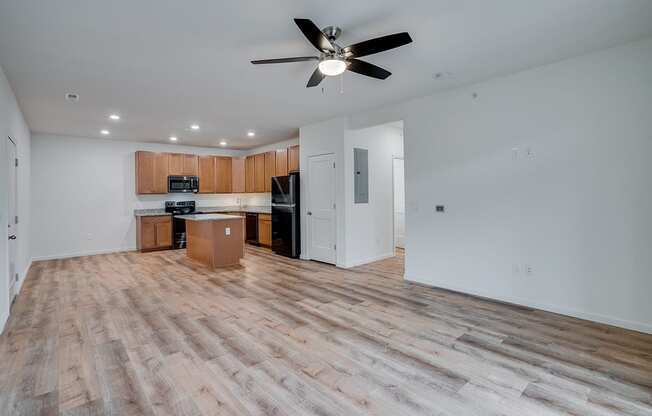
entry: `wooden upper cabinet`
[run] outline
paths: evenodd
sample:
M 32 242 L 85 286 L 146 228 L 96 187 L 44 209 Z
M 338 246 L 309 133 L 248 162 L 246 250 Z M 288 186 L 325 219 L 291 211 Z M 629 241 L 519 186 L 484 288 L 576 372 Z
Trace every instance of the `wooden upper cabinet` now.
M 217 193 L 232 193 L 232 157 L 219 157 L 215 157 L 215 171 L 216 175 L 215 180 L 216 187 L 215 188 Z
M 198 176 L 198 155 L 180 154 L 173 154 L 169 154 L 169 175 L 178 176 Z
M 276 160 L 275 175 L 273 176 L 286 176 L 288 173 L 288 153 L 287 149 L 276 150 L 276 154 L 275 156 Z
M 254 192 L 260 193 L 265 191 L 265 154 L 258 154 L 254 156 Z
M 232 158 L 232 193 L 243 193 L 246 191 L 245 184 L 245 158 Z
M 245 192 L 250 193 L 255 192 L 255 163 L 254 156 L 247 156 L 245 162 Z
M 212 156 L 198 156 L 198 166 L 199 188 L 199 193 L 216 193 L 216 158 Z
M 168 162 L 169 159 L 168 154 L 143 151 L 137 151 L 135 155 L 136 169 L 136 190 L 137 194 L 163 194 L 167 193 Z
M 288 172 L 298 172 L 299 170 L 299 151 L 300 147 L 299 145 L 295 145 L 288 148 Z
M 264 185 L 265 187 L 265 192 L 271 192 L 271 185 L 272 177 L 276 175 L 276 151 L 270 151 L 265 153 L 265 181 Z

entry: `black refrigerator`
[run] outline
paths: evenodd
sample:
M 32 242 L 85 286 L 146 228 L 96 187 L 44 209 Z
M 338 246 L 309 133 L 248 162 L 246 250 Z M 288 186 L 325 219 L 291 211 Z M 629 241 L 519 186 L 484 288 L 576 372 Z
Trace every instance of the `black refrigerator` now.
M 272 250 L 277 254 L 293 258 L 298 258 L 300 254 L 300 228 L 299 177 L 299 173 L 292 173 L 287 176 L 278 176 L 272 177 L 272 245 Z

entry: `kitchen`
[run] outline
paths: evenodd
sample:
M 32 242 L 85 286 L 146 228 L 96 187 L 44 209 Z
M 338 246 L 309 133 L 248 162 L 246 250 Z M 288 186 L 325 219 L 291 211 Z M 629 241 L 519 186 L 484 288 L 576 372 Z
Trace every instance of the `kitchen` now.
M 245 194 L 262 193 L 271 194 L 270 205 L 198 206 L 194 200 L 174 201 L 165 201 L 165 207 L 133 210 L 136 220 L 136 247 L 141 252 L 170 249 L 183 249 L 189 244 L 186 223 L 188 219 L 200 218 L 202 214 L 214 214 L 218 213 L 245 218 L 243 238 L 249 244 L 270 248 L 276 253 L 295 258 L 299 256 L 298 176 L 299 166 L 299 145 L 292 145 L 288 147 L 242 157 L 203 155 L 142 151 L 135 151 L 135 187 L 137 195 L 182 194 Z

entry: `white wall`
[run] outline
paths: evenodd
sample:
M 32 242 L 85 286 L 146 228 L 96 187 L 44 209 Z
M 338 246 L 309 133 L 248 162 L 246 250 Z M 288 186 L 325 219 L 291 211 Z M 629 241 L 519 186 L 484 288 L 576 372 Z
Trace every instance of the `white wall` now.
M 358 128 L 404 119 L 407 218 L 406 279 L 526 305 L 652 333 L 652 288 L 650 248 L 652 244 L 652 165 L 649 161 L 652 149 L 652 38 L 508 76 L 359 114 L 336 122 L 344 128 Z M 446 213 L 436 213 L 434 207 L 439 204 L 446 205 Z M 331 131 L 320 140 L 338 136 L 338 131 Z M 523 265 L 532 265 L 532 275 L 523 272 Z M 534 157 L 526 155 L 529 147 Z
M 344 267 L 351 267 L 394 256 L 393 221 L 393 157 L 403 158 L 402 123 L 393 123 L 355 130 L 346 130 L 344 136 L 345 220 L 344 234 L 346 241 Z M 369 189 L 369 202 L 364 204 L 354 204 L 354 161 L 353 148 L 368 149 Z
M 400 158 L 395 158 L 393 162 L 393 171 L 394 207 L 394 241 L 395 247 L 404 248 L 405 234 L 405 187 L 404 164 L 404 159 Z
M 310 259 L 310 254 L 308 249 L 307 214 L 307 205 L 309 193 L 317 191 L 308 189 L 307 185 L 307 169 L 309 157 L 331 153 L 335 155 L 336 166 L 344 166 L 344 132 L 346 125 L 346 119 L 340 118 L 300 128 L 300 179 L 301 223 L 301 258 Z M 344 266 L 346 249 L 344 233 L 344 210 L 339 208 L 336 212 L 336 243 L 337 247 L 336 262 L 337 266 Z M 344 170 L 338 168 L 336 178 L 336 207 L 345 207 L 344 176 Z
M 17 187 L 18 194 L 17 207 L 19 219 L 17 230 L 18 239 L 17 256 L 17 271 L 19 275 L 19 281 L 15 287 L 19 291 L 31 263 L 30 247 L 30 133 L 9 83 L 0 66 L 0 226 L 3 231 L 0 237 L 0 331 L 3 327 L 9 315 L 9 281 L 8 248 L 6 234 L 8 226 L 8 185 L 9 168 L 7 150 L 7 137 L 10 136 L 16 144 L 18 157 L 20 161 L 18 170 Z
M 183 153 L 227 155 L 241 156 L 244 152 L 219 149 L 69 137 L 35 134 L 32 143 L 32 191 L 33 245 L 32 254 L 35 259 L 47 259 L 135 249 L 136 243 L 134 209 L 147 208 L 162 208 L 166 200 L 196 200 L 199 206 L 236 205 L 240 197 L 245 205 L 269 204 L 269 196 L 265 194 L 197 195 L 135 195 L 135 165 L 134 154 L 136 150 L 166 151 Z

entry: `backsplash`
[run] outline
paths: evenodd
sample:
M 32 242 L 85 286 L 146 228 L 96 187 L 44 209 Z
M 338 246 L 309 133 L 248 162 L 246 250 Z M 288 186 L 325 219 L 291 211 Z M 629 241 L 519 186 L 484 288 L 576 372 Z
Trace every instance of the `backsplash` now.
M 259 193 L 255 194 L 178 194 L 156 195 L 139 195 L 132 209 L 148 209 L 163 208 L 165 201 L 180 201 L 195 200 L 198 207 L 217 206 L 234 206 L 238 205 L 247 206 L 267 206 L 271 205 L 271 193 Z

